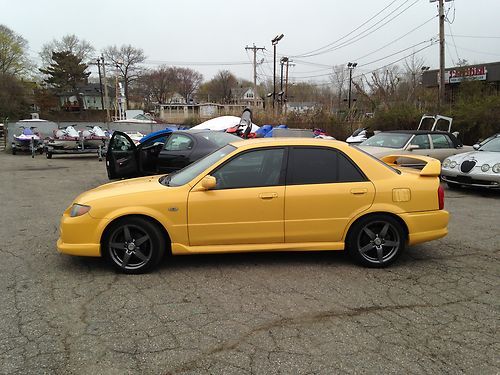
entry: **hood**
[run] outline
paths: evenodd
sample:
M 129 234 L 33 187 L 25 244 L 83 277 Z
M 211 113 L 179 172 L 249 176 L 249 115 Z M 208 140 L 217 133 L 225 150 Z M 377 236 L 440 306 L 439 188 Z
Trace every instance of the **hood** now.
M 451 160 L 455 161 L 459 164 L 466 160 L 476 160 L 478 164 L 488 164 L 492 166 L 497 163 L 500 163 L 500 152 L 484 151 L 474 151 L 469 152 L 457 154 L 447 158 Z
M 124 196 L 140 193 L 152 192 L 158 190 L 165 189 L 165 186 L 161 185 L 159 182 L 160 175 L 143 177 L 109 183 L 103 185 L 83 193 L 76 198 L 74 202 L 81 204 L 89 204 L 90 202 L 106 198 L 115 197 L 115 198 L 120 196 L 125 198 Z

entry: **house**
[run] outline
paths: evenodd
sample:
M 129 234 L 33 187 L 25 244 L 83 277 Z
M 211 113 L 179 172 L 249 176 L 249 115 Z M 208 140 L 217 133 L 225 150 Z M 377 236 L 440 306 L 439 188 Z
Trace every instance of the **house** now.
M 252 107 L 263 108 L 264 102 L 262 98 L 256 93 L 252 87 L 243 87 L 241 88 L 235 88 L 231 90 L 231 101 L 233 104 L 242 105 L 248 107 Z
M 59 101 L 61 108 L 68 111 L 80 111 L 80 109 L 87 110 L 101 110 L 103 107 L 101 99 L 100 83 L 90 83 L 84 85 L 78 86 L 76 90 L 58 93 Z M 114 108 L 115 102 L 115 92 L 114 87 L 108 86 L 108 93 L 109 99 L 107 105 L 105 104 L 104 108 Z

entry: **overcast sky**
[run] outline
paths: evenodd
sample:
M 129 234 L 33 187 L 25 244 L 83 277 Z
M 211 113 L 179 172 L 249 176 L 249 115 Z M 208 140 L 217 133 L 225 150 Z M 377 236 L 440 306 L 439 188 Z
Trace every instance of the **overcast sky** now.
M 88 0 L 84 1 L 40 0 L 0 0 L 0 22 L 28 40 L 32 58 L 39 62 L 38 54 L 43 44 L 71 33 L 88 41 L 99 51 L 108 46 L 127 44 L 143 49 L 147 57 L 146 66 L 153 68 L 160 64 L 188 66 L 201 72 L 208 81 L 218 70 L 227 69 L 242 78 L 253 80 L 252 53 L 245 50 L 245 46 L 265 47 L 266 51 L 258 53 L 258 61 L 265 60 L 258 68 L 259 80 L 272 77 L 272 38 L 283 32 L 284 37 L 277 46 L 278 54 L 289 56 L 296 63 L 289 72 L 292 80 L 323 82 L 328 79 L 329 66 L 345 64 L 350 61 L 358 62 L 357 74 L 369 72 L 413 53 L 425 59 L 425 65 L 438 68 L 438 43 L 427 48 L 438 33 L 437 3 L 431 3 L 427 0 L 359 0 L 355 1 L 323 0 L 254 0 L 250 1 L 228 0 L 191 0 L 187 1 L 153 0 Z M 447 42 L 446 67 L 453 66 L 459 58 L 474 63 L 500 61 L 500 0 L 458 0 L 445 3 L 449 21 L 446 25 Z

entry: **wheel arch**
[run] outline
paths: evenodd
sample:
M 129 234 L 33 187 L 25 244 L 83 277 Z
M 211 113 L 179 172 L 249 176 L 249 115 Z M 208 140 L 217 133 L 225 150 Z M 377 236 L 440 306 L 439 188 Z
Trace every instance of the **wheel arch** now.
M 168 232 L 164 226 L 156 219 L 150 216 L 142 214 L 129 214 L 116 217 L 108 223 L 102 232 L 100 240 L 101 248 L 101 257 L 102 255 L 102 251 L 105 239 L 109 232 L 109 229 L 117 222 L 123 220 L 127 218 L 140 218 L 148 221 L 156 225 L 163 235 L 167 245 L 167 249 L 166 250 L 168 255 L 171 255 L 171 238 Z
M 396 220 L 401 226 L 403 230 L 405 237 L 405 242 L 408 242 L 409 236 L 409 232 L 408 227 L 405 221 L 398 215 L 394 213 L 381 211 L 377 211 L 375 212 L 370 212 L 360 216 L 350 223 L 348 230 L 346 232 L 344 239 L 345 246 L 347 246 L 347 243 L 351 234 L 352 230 L 358 222 L 372 216 L 387 216 L 392 218 Z

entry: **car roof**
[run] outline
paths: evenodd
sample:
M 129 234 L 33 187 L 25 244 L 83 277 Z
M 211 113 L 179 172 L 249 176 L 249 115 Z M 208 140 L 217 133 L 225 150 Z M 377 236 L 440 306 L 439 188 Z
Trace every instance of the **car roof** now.
M 416 134 L 414 135 L 423 134 L 450 134 L 449 132 L 436 130 L 435 131 L 427 130 L 392 130 L 388 131 L 384 131 L 376 134 L 387 133 L 391 133 L 410 134 Z
M 237 148 L 244 147 L 256 147 L 260 146 L 264 147 L 269 146 L 325 146 L 329 147 L 333 146 L 339 148 L 349 148 L 350 146 L 346 143 L 341 141 L 316 138 L 285 137 L 277 137 L 275 138 L 271 137 L 269 138 L 264 138 L 250 139 L 232 142 L 230 144 Z

